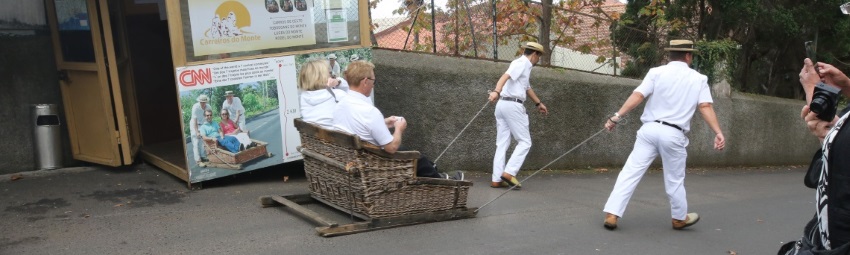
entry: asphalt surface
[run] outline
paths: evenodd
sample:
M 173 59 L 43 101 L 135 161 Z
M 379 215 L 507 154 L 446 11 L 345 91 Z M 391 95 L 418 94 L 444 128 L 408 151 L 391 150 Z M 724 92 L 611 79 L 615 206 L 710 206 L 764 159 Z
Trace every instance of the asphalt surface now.
M 782 243 L 800 237 L 804 225 L 814 212 L 814 191 L 803 186 L 804 169 L 800 167 L 734 168 L 726 169 L 691 169 L 686 180 L 690 209 L 702 215 L 700 223 L 679 232 L 671 228 L 670 212 L 660 172 L 651 170 L 643 179 L 616 231 L 607 231 L 602 226 L 603 214 L 601 210 L 614 183 L 618 169 L 577 173 L 541 173 L 526 181 L 522 191 L 512 191 L 479 212 L 476 218 L 395 228 L 330 238 L 316 236 L 313 225 L 282 207 L 260 208 L 258 196 L 305 193 L 307 186 L 300 163 L 288 164 L 206 182 L 201 190 L 188 190 L 186 183 L 154 167 L 143 164 L 122 168 L 88 167 L 0 176 L 0 254 L 732 254 L 774 254 Z M 469 177 L 476 184 L 470 191 L 469 206 L 480 206 L 505 190 L 489 188 L 487 174 Z M 335 219 L 346 219 L 346 215 L 334 214 Z M 321 212 L 332 212 L 313 206 Z

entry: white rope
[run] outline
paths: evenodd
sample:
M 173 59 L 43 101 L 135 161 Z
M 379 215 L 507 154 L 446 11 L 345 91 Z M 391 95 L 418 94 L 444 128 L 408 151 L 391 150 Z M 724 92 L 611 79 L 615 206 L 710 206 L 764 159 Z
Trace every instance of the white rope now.
M 521 185 L 522 182 L 524 182 L 535 175 L 542 170 L 546 168 L 550 165 L 554 163 L 584 144 L 601 133 L 607 129 L 603 128 L 583 141 L 566 152 L 542 167 L 520 181 L 517 183 Z M 510 188 L 495 198 L 487 202 L 474 211 L 477 213 L 480 210 L 501 197 L 518 186 L 511 186 Z M 625 125 L 627 122 L 625 118 L 621 118 L 615 125 Z
M 433 162 L 435 165 L 443 155 L 451 146 L 469 126 L 480 114 L 489 104 L 488 100 L 481 108 L 478 112 L 466 125 L 460 132 L 448 145 L 439 155 Z

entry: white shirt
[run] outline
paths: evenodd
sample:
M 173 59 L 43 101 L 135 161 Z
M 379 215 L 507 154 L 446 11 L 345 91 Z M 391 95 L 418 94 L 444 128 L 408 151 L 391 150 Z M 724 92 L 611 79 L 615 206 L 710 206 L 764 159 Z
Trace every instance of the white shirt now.
M 340 77 L 340 75 L 341 69 L 338 61 L 334 61 L 334 63 L 331 67 L 331 73 L 333 76 L 334 77 Z
M 235 121 L 236 122 L 240 122 L 245 120 L 245 110 L 240 99 L 239 98 L 234 96 L 232 100 L 232 104 L 230 103 L 225 99 L 222 105 L 222 109 L 224 109 L 228 111 L 230 119 Z M 237 115 L 237 111 L 241 111 L 241 116 L 239 116 L 239 121 L 236 121 Z
M 333 114 L 333 121 L 335 129 L 356 135 L 364 141 L 380 146 L 386 145 L 393 141 L 393 137 L 386 125 L 384 121 L 384 116 L 377 108 L 373 106 L 370 99 L 359 92 L 353 91 L 349 91 L 348 96 L 341 100 L 335 107 Z
M 533 65 L 527 57 L 524 55 L 511 62 L 511 63 L 506 72 L 510 77 L 502 88 L 500 95 L 502 97 L 510 97 L 519 99 L 524 101 L 526 100 L 527 90 L 531 88 L 529 80 L 530 76 L 530 72 Z
M 333 115 L 337 102 L 348 96 L 346 92 L 336 89 L 332 89 L 333 95 L 326 89 L 319 89 L 321 90 L 309 91 L 302 91 L 300 95 L 300 110 L 302 120 L 312 123 L 317 124 L 323 128 L 329 129 L 333 129 Z M 333 98 L 335 94 L 336 99 Z
M 642 94 L 647 100 L 641 119 L 643 123 L 659 120 L 674 124 L 682 128 L 684 132 L 688 132 L 690 128 L 690 122 L 699 103 L 713 103 L 707 81 L 707 77 L 688 67 L 685 62 L 673 61 L 666 65 L 650 69 L 642 82 L 634 91 Z
M 192 107 L 191 112 L 191 119 L 194 119 L 197 123 L 199 128 L 201 127 L 200 126 L 206 123 L 206 120 L 204 116 L 206 110 L 210 109 L 210 108 L 209 104 L 206 105 L 206 109 L 202 108 L 201 109 L 200 102 L 196 102 Z M 195 134 L 195 129 L 192 125 L 192 121 L 190 120 L 190 129 L 191 133 Z

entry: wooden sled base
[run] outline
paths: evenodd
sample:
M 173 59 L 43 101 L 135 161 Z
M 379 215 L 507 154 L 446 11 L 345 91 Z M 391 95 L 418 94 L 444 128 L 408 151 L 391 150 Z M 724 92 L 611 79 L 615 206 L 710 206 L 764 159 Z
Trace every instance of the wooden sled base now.
M 235 170 L 241 170 L 243 169 L 243 165 L 242 163 L 232 164 L 223 163 L 207 162 L 202 162 L 198 163 L 199 166 L 205 168 L 209 167 L 226 169 Z M 269 158 L 273 157 L 273 153 L 268 153 L 264 155 L 268 158 Z
M 320 202 L 348 215 L 349 211 L 322 200 L 323 199 L 313 197 L 309 194 L 297 194 L 297 195 L 275 196 L 261 196 L 259 199 L 262 207 L 273 207 L 282 206 L 289 207 L 295 213 L 320 226 L 315 228 L 318 235 L 324 237 L 329 237 L 360 233 L 377 230 L 425 223 L 472 218 L 476 216 L 475 208 L 460 208 L 443 211 L 422 213 L 402 216 L 389 217 L 373 219 L 361 214 L 353 213 L 352 215 L 363 221 L 342 225 L 323 216 L 301 205 Z

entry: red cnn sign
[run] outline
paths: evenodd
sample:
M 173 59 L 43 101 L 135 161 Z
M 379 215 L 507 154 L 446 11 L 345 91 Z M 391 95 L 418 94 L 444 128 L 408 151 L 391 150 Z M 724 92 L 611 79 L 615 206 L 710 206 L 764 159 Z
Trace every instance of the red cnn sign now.
M 179 75 L 179 82 L 184 86 L 188 87 L 195 86 L 199 84 L 202 85 L 212 83 L 212 77 L 210 67 L 205 69 L 192 70 L 188 70 L 182 71 Z

